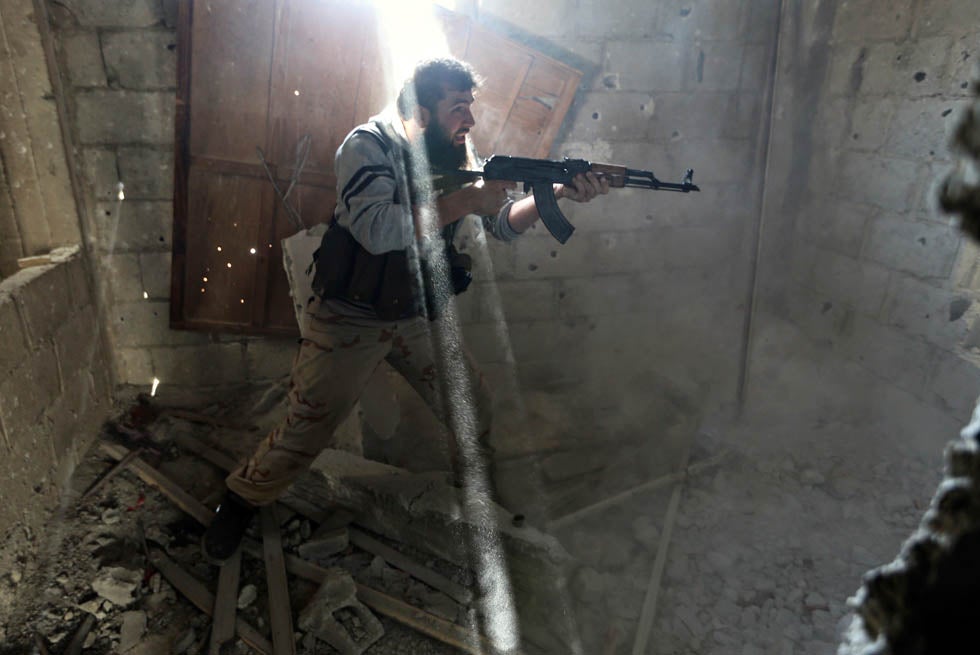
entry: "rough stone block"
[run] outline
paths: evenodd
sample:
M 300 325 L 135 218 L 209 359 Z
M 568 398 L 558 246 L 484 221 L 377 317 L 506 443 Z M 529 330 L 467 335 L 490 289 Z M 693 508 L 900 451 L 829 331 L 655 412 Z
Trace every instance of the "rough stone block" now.
M 45 409 L 61 392 L 61 384 L 56 356 L 53 347 L 47 346 L 34 351 L 0 383 L 0 411 L 6 433 L 16 449 L 20 434 L 27 435 L 32 434 L 28 429 L 36 426 L 39 418 Z
M 648 36 L 654 33 L 657 28 L 656 20 L 659 9 L 656 3 L 640 3 L 623 5 L 616 11 L 610 11 L 609 5 L 599 0 L 579 0 L 575 7 L 557 14 L 555 24 L 562 27 L 563 32 L 569 31 L 567 26 L 571 18 L 573 33 L 581 37 L 618 38 L 629 36 Z M 527 4 L 522 2 L 521 7 L 526 8 Z M 541 3 L 550 7 L 552 3 Z
M 606 55 L 603 75 L 614 74 L 618 76 L 618 84 L 617 89 L 622 91 L 659 92 L 680 91 L 685 89 L 685 81 L 686 59 L 691 56 L 689 47 L 677 42 L 644 39 L 627 41 L 610 41 L 606 43 Z
M 300 613 L 297 624 L 300 629 L 312 633 L 319 639 L 328 643 L 342 655 L 359 655 L 384 635 L 384 630 L 380 622 L 356 597 L 357 587 L 349 573 L 340 568 L 332 568 L 327 570 L 326 578 L 313 597 Z M 356 634 L 341 622 L 335 613 L 345 610 L 354 614 L 360 623 Z
M 44 413 L 44 421 L 50 436 L 59 466 L 59 476 L 69 476 L 80 461 L 91 444 L 97 437 L 109 410 L 111 402 L 106 388 L 98 389 L 98 383 L 90 370 L 82 370 L 77 372 L 73 378 L 66 378 L 65 393 L 55 400 Z M 93 359 L 92 367 L 105 367 L 106 363 L 100 359 Z M 67 477 L 60 477 L 59 482 L 67 482 Z
M 83 161 L 83 175 L 86 184 L 98 201 L 115 201 L 118 197 L 118 188 L 119 178 L 116 155 L 115 151 L 101 148 L 85 148 L 82 153 Z
M 743 8 L 756 2 L 740 2 L 736 0 L 702 0 L 693 3 L 685 0 L 669 0 L 661 4 L 663 8 L 659 17 L 659 30 L 681 40 L 696 38 L 708 40 L 736 40 L 741 36 Z
M 922 0 L 919 4 L 919 17 L 915 26 L 915 32 L 920 35 L 945 34 L 958 34 L 966 32 L 976 32 L 976 27 L 980 22 L 980 5 L 973 2 L 963 2 L 959 0 Z
M 912 41 L 875 43 L 869 47 L 860 90 L 861 94 L 886 94 L 898 91 L 905 97 L 918 97 L 942 93 L 948 86 L 946 63 L 952 42 L 951 37 L 936 37 Z
M 912 18 L 911 0 L 845 0 L 838 5 L 832 37 L 837 41 L 867 41 L 871 39 L 896 39 L 906 35 L 911 26 Z
M 206 343 L 209 336 L 205 333 L 181 330 L 171 330 L 169 326 L 169 303 L 149 300 L 144 300 L 137 302 L 118 302 L 113 305 L 110 316 L 111 333 L 115 347 L 125 347 L 167 345 L 185 345 Z
M 171 30 L 151 31 L 144 31 L 108 32 L 102 36 L 106 75 L 124 89 L 141 89 L 176 88 L 176 34 Z
M 40 529 L 46 511 L 54 505 L 58 498 L 57 487 L 52 483 L 54 476 L 52 450 L 46 436 L 37 424 L 20 427 L 16 430 L 7 429 L 11 439 L 16 441 L 13 451 L 6 453 L 0 466 L 0 479 L 4 492 L 4 502 L 0 504 L 0 533 L 6 538 L 15 530 L 26 526 L 34 530 Z
M 882 150 L 884 154 L 914 159 L 923 159 L 948 156 L 948 144 L 962 111 L 969 104 L 968 100 L 952 101 L 944 101 L 932 98 L 917 100 L 908 100 L 898 105 Z
M 65 264 L 53 264 L 23 271 L 21 279 L 25 282 L 15 291 L 15 297 L 20 306 L 30 341 L 34 347 L 51 335 L 54 331 L 67 317 L 73 308 L 69 293 L 69 285 Z
M 65 0 L 61 3 L 70 13 L 80 26 L 91 27 L 143 28 L 159 24 L 163 19 L 163 10 L 159 0 L 114 0 L 106 2 L 91 2 L 87 0 Z
M 94 32 L 77 32 L 63 37 L 62 44 L 67 74 L 73 87 L 106 87 L 107 83 L 98 34 Z
M 910 334 L 920 336 L 944 349 L 951 349 L 963 343 L 970 331 L 970 327 L 975 321 L 979 309 L 969 294 L 937 288 L 910 277 L 896 275 L 884 307 L 884 322 Z
M 170 149 L 162 149 L 120 147 L 118 153 L 120 174 L 125 185 L 126 198 L 137 199 L 171 199 L 174 191 L 174 152 Z
M 63 263 L 69 283 L 68 291 L 73 311 L 89 308 L 93 303 L 93 296 L 86 258 L 88 254 L 82 254 L 76 250 L 75 253 L 66 258 Z
M 842 156 L 838 172 L 838 181 L 841 197 L 858 202 L 871 203 L 895 212 L 904 212 L 909 211 L 916 178 L 918 164 L 914 162 L 862 153 L 847 152 Z
M 173 144 L 174 132 L 175 92 L 143 91 L 99 91 L 76 93 L 78 135 L 82 144 L 138 143 L 168 145 Z
M 139 251 L 155 250 L 162 251 L 169 250 L 172 241 L 173 221 L 173 206 L 171 201 L 119 201 L 98 203 L 95 208 L 95 217 L 98 227 L 99 247 L 102 252 Z
M 846 339 L 839 343 L 841 351 L 853 360 L 879 377 L 899 388 L 918 396 L 923 392 L 927 375 L 940 355 L 936 348 L 920 339 L 909 335 L 902 331 L 857 315 L 854 320 L 853 329 Z
M 297 551 L 301 558 L 315 561 L 327 558 L 346 549 L 349 544 L 349 534 L 346 528 L 342 527 L 334 530 L 312 535 L 310 539 L 297 547 Z
M 104 274 L 109 283 L 113 301 L 119 303 L 131 303 L 145 300 L 143 296 L 144 289 L 141 279 L 141 273 L 138 253 L 108 253 L 102 257 Z
M 980 391 L 980 364 L 975 357 L 969 357 L 961 355 L 948 354 L 940 358 L 931 376 L 928 389 L 934 398 L 942 405 L 954 411 L 965 420 L 970 416 L 978 399 Z
M 54 346 L 57 356 L 62 378 L 66 380 L 73 379 L 80 370 L 91 370 L 105 365 L 102 350 L 102 344 L 97 321 L 94 311 L 74 312 L 69 318 L 59 325 L 54 333 Z
M 688 76 L 691 81 L 690 88 L 708 91 L 733 91 L 739 88 L 739 80 L 740 70 L 743 58 L 743 46 L 737 43 L 725 42 L 709 42 L 703 44 L 693 52 L 687 63 Z
M 115 353 L 116 376 L 119 384 L 144 385 L 151 385 L 155 376 L 150 353 L 147 349 L 139 348 L 116 348 Z
M 139 253 L 139 265 L 143 289 L 151 299 L 160 300 L 166 300 L 170 298 L 171 286 L 171 276 L 172 254 L 168 252 Z
M 5 378 L 9 372 L 18 367 L 28 356 L 28 340 L 22 324 L 18 307 L 11 294 L 5 289 L 0 291 L 0 342 L 3 346 L 0 350 L 0 378 Z
M 886 216 L 875 219 L 872 223 L 867 239 L 864 256 L 896 270 L 907 272 L 921 277 L 948 277 L 952 270 L 961 238 L 955 228 L 933 223 L 906 221 L 899 218 Z

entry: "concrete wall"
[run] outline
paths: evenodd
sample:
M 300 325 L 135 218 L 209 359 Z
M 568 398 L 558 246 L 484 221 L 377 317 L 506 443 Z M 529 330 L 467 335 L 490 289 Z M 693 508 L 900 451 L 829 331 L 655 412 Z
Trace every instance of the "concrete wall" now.
M 968 100 L 967 84 L 977 59 L 980 10 L 975 3 L 931 0 L 905 0 L 890 3 L 838 2 L 790 3 L 783 25 L 776 116 L 763 230 L 764 250 L 750 387 L 758 392 L 754 409 L 769 412 L 782 403 L 795 414 L 822 413 L 826 419 L 885 421 L 897 429 L 897 437 L 915 439 L 932 424 L 950 431 L 968 419 L 980 385 L 975 332 L 977 315 L 977 248 L 962 239 L 951 219 L 935 212 L 935 181 L 952 160 L 948 144 L 951 129 Z M 786 358 L 789 344 L 798 344 L 797 353 Z M 803 365 L 819 359 L 820 366 Z
M 63 144 L 58 99 L 58 78 L 50 79 L 44 47 L 48 45 L 46 24 L 35 16 L 33 2 L 15 0 L 0 7 L 0 152 L 0 281 L 0 518 L 0 544 L 11 538 L 33 540 L 47 513 L 59 503 L 63 486 L 94 439 L 109 411 L 111 386 L 103 326 L 89 258 L 79 245 L 85 232 L 72 190 L 72 171 Z M 48 263 L 20 270 L 18 258 L 45 255 Z

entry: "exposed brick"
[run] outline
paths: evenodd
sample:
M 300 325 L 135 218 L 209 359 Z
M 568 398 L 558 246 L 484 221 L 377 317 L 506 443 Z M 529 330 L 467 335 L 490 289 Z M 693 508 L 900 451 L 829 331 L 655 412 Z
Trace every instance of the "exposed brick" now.
M 119 176 L 115 150 L 100 148 L 86 148 L 82 151 L 83 163 L 83 175 L 87 185 L 96 200 L 107 201 L 117 201 Z
M 155 375 L 150 352 L 147 348 L 117 348 L 115 354 L 116 376 L 120 384 L 141 385 L 151 385 Z
M 90 370 L 79 370 L 71 377 L 66 379 L 66 393 L 54 401 L 46 411 L 45 416 L 56 455 L 59 461 L 69 469 L 73 468 L 82 457 L 99 433 L 99 427 L 107 417 L 110 407 L 110 399 L 104 390 L 97 389 L 98 384 Z M 106 363 L 99 361 L 92 364 L 104 367 Z
M 102 355 L 102 347 L 97 320 L 93 312 L 75 312 L 58 327 L 54 334 L 54 345 L 58 360 L 62 378 L 66 380 L 75 378 L 78 371 L 91 370 L 105 365 Z M 72 393 L 72 389 L 66 389 L 66 393 Z
M 209 336 L 205 333 L 182 330 L 171 330 L 169 326 L 169 303 L 159 301 L 145 300 L 140 302 L 130 303 L 117 302 L 111 309 L 111 332 L 115 347 L 159 346 L 166 344 L 181 345 L 200 344 L 206 342 Z
M 144 287 L 141 281 L 141 273 L 139 261 L 140 254 L 123 252 L 106 254 L 102 258 L 104 270 L 111 290 L 113 303 L 124 303 L 135 302 L 144 300 L 143 294 Z
M 150 299 L 158 300 L 170 298 L 172 254 L 168 252 L 151 252 L 139 254 L 139 261 L 143 290 L 147 292 Z
M 141 31 L 113 32 L 105 33 L 102 38 L 103 50 L 107 75 L 123 88 L 139 90 L 176 87 L 176 34 L 170 30 L 162 31 Z

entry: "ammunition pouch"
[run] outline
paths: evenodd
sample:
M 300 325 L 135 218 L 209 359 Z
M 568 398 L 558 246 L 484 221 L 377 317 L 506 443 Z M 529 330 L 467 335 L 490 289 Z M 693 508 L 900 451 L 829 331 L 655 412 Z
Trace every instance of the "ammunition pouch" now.
M 384 320 L 399 320 L 421 315 L 434 319 L 440 315 L 445 306 L 445 294 L 437 292 L 437 271 L 432 270 L 427 260 L 421 260 L 421 270 L 424 287 L 424 307 L 417 291 L 417 264 L 410 262 L 408 250 L 392 251 L 380 254 L 372 254 L 362 247 L 346 229 L 333 222 L 322 238 L 320 247 L 314 255 L 315 272 L 312 287 L 314 292 L 322 299 L 338 299 L 367 304 Z M 456 295 L 466 290 L 471 282 L 471 259 L 468 255 L 459 253 L 451 245 L 446 248 L 452 294 Z

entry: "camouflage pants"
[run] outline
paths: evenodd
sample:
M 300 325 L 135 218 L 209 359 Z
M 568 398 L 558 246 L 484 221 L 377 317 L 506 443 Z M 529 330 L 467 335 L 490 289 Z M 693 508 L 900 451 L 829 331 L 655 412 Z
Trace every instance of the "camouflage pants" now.
M 334 431 L 347 417 L 377 366 L 385 359 L 403 376 L 445 424 L 455 400 L 444 398 L 445 385 L 440 377 L 428 320 L 418 319 L 391 322 L 371 319 L 354 319 L 321 312 L 307 315 L 309 321 L 292 368 L 287 415 L 283 422 L 265 437 L 249 459 L 226 478 L 228 488 L 257 506 L 273 502 L 306 470 L 321 451 L 331 445 Z M 478 442 L 476 452 L 484 458 L 492 453 L 489 446 L 491 396 L 489 388 L 467 353 L 463 361 L 470 398 L 475 401 L 473 430 Z M 460 463 L 457 444 L 452 442 L 449 449 L 458 476 Z

